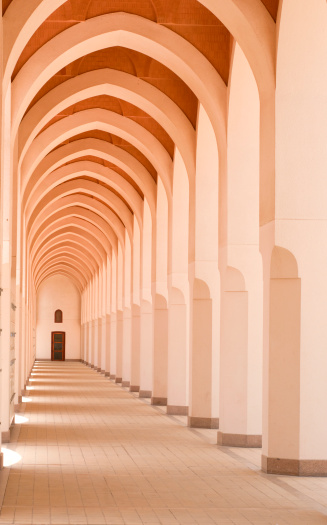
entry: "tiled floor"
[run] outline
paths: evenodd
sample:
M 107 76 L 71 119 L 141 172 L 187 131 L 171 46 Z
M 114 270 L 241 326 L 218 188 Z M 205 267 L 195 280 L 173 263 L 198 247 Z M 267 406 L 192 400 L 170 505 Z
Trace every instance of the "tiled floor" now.
M 25 411 L 17 415 L 21 424 L 15 428 L 16 441 L 7 446 L 4 457 L 12 461 L 0 519 L 0 524 L 106 524 L 176 524 L 229 524 L 246 525 L 327 524 L 327 478 L 300 478 L 267 476 L 259 471 L 260 451 L 219 447 L 215 445 L 216 431 L 198 431 L 187 428 L 184 419 L 165 415 L 163 408 L 155 408 L 80 363 L 60 363 L 40 362 L 35 365 L 30 384 L 29 396 L 24 398 Z M 0 475 L 4 485 L 5 477 L 4 470 Z

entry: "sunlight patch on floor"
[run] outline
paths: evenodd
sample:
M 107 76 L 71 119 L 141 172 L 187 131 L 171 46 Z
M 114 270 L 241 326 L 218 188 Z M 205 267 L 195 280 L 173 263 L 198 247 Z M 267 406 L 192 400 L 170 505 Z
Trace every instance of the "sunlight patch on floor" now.
M 3 454 L 3 466 L 5 467 L 9 467 L 16 464 L 21 461 L 22 457 L 21 455 L 14 451 L 13 450 L 2 447 L 1 450 Z

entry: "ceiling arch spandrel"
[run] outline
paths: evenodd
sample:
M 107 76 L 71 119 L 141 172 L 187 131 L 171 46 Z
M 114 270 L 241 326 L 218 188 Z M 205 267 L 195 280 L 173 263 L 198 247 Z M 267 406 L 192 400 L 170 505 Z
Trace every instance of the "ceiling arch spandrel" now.
M 83 8 L 85 15 L 84 19 L 87 19 L 98 16 L 105 13 L 112 13 L 120 11 L 132 13 L 156 22 L 157 21 L 156 4 L 155 0 L 140 0 L 136 1 L 126 0 L 109 0 L 87 0 L 82 2 L 83 6 L 79 6 L 79 0 L 71 0 L 72 3 L 78 11 L 86 6 L 86 10 Z
M 279 5 L 279 0 L 262 0 L 262 2 L 275 22 L 276 22 L 278 9 Z

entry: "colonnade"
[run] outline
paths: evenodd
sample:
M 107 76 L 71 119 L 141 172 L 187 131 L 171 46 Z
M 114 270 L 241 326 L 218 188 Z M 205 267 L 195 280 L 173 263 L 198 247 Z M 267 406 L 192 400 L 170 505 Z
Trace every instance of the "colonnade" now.
M 276 22 L 261 1 L 203 0 L 196 2 L 217 18 L 230 32 L 230 62 L 227 83 L 202 51 L 164 25 L 128 12 L 106 13 L 72 25 L 45 42 L 20 64 L 26 44 L 52 13 L 64 5 L 64 0 L 12 0 L 1 21 L 2 54 L 1 157 L 1 284 L 2 440 L 8 440 L 15 402 L 20 403 L 35 356 L 36 296 L 42 281 L 58 273 L 70 278 L 81 294 L 81 360 L 157 405 L 167 406 L 167 414 L 187 415 L 190 427 L 217 429 L 219 446 L 262 447 L 262 469 L 272 474 L 327 475 L 327 384 L 325 379 L 327 330 L 326 218 L 326 72 L 324 66 L 327 48 L 325 0 L 280 0 Z M 151 66 L 185 91 L 196 104 L 195 122 L 164 85 L 114 67 L 95 67 L 61 82 L 51 82 L 58 71 L 73 71 L 73 63 L 87 55 L 119 46 L 151 59 Z M 126 112 L 116 110 L 116 99 Z

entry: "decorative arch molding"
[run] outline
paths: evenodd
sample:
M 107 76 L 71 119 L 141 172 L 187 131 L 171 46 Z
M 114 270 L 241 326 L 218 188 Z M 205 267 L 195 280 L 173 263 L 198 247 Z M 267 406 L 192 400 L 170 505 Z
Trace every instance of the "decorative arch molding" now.
M 165 27 L 135 15 L 124 13 L 114 13 L 96 17 L 83 22 L 82 26 L 78 24 L 64 31 L 42 46 L 26 63 L 17 75 L 12 84 L 12 136 L 15 137 L 24 114 L 35 95 L 54 73 L 73 61 L 84 55 L 101 49 L 119 45 L 143 53 L 160 62 L 177 74 L 193 91 L 206 110 L 215 130 L 219 147 L 225 149 L 226 141 L 226 97 L 227 89 L 221 77 L 210 63 L 199 51 L 186 40 Z M 197 71 L 194 71 L 194 64 L 197 64 Z
M 48 259 L 48 261 L 43 265 L 38 266 L 34 271 L 33 275 L 36 282 L 40 276 L 48 269 L 60 264 L 69 266 L 73 267 L 76 271 L 85 277 L 83 282 L 83 286 L 87 285 L 88 279 L 92 279 L 94 274 L 88 275 L 87 270 L 84 265 L 78 263 L 78 259 L 71 256 L 64 256 L 60 254 L 57 254 Z
M 46 229 L 43 229 L 39 236 L 35 238 L 35 242 L 33 248 L 31 245 L 30 253 L 32 257 L 42 243 L 53 234 L 66 231 L 68 232 L 77 229 L 87 232 L 89 234 L 93 235 L 95 239 L 100 241 L 100 243 L 104 248 L 109 257 L 111 253 L 111 246 L 110 242 L 105 234 L 99 229 L 91 223 L 79 218 L 75 217 L 65 217 L 58 220 Z
M 266 95 L 270 96 L 271 91 L 275 86 L 275 66 L 276 44 L 276 25 L 273 20 L 268 11 L 260 0 L 252 0 L 248 2 L 217 0 L 197 0 L 215 15 L 229 30 L 242 49 L 249 63 L 255 77 L 261 97 L 264 99 Z
M 49 191 L 65 182 L 84 176 L 93 177 L 105 183 L 113 188 L 113 190 L 121 194 L 124 199 L 132 209 L 141 227 L 142 223 L 142 218 L 143 200 L 133 186 L 120 175 L 111 169 L 94 162 L 88 161 L 81 161 L 64 166 L 54 171 L 45 178 L 32 193 L 31 197 L 33 197 L 25 211 L 28 218 L 30 216 L 34 207 L 40 200 L 46 196 Z
M 77 206 L 90 210 L 97 214 L 106 221 L 115 233 L 122 247 L 124 246 L 125 240 L 125 228 L 123 224 L 114 212 L 108 208 L 105 204 L 88 196 L 79 194 L 73 194 L 60 198 L 59 202 L 56 200 L 48 205 L 45 209 L 41 210 L 36 219 L 30 224 L 26 226 L 27 236 L 28 239 L 33 236 L 39 224 L 42 224 L 43 221 L 50 218 L 55 213 L 62 210 L 68 210 L 72 207 Z
M 26 183 L 22 199 L 22 205 L 24 210 L 26 204 L 29 200 L 31 191 L 53 171 L 68 162 L 76 159 L 82 156 L 92 155 L 113 163 L 127 173 L 136 183 L 142 192 L 147 198 L 151 209 L 155 209 L 156 189 L 156 183 L 146 168 L 134 157 L 129 153 L 118 147 L 103 140 L 91 138 L 80 139 L 57 148 L 44 157 L 31 175 L 30 179 Z
M 236 0 L 197 0 L 215 15 L 227 28 L 241 47 L 250 64 L 258 83 L 259 89 L 264 91 L 267 80 L 274 78 L 276 37 L 275 32 L 275 24 L 268 12 L 260 0 L 253 0 L 249 3 Z M 13 0 L 6 11 L 4 18 L 4 41 L 5 87 L 9 84 L 12 73 L 19 57 L 30 38 L 47 17 L 62 5 L 66 0 L 26 0 Z
M 19 127 L 19 157 L 22 159 L 33 140 L 52 118 L 68 107 L 90 97 L 102 95 L 108 95 L 122 99 L 140 108 L 148 114 L 162 126 L 179 149 L 192 179 L 195 167 L 195 130 L 186 116 L 178 106 L 165 94 L 150 84 L 130 74 L 112 69 L 100 69 L 79 75 L 54 88 L 37 102 L 24 117 Z
M 106 238 L 110 245 L 110 251 L 117 246 L 117 237 L 112 229 L 104 219 L 92 211 L 77 206 L 62 210 L 55 213 L 41 224 L 31 239 L 29 244 L 30 252 L 33 253 L 33 247 L 36 241 L 40 239 L 44 235 L 45 235 L 63 221 L 70 221 L 71 224 L 74 219 L 81 219 L 97 228 Z
M 58 264 L 53 266 L 44 272 L 38 279 L 35 283 L 36 293 L 38 289 L 42 282 L 48 278 L 57 274 L 61 274 L 66 276 L 73 280 L 78 289 L 81 293 L 87 284 L 86 281 L 81 273 L 69 265 L 65 264 Z
M 39 213 L 42 211 L 53 202 L 60 200 L 64 197 L 72 194 L 87 193 L 88 195 L 97 197 L 110 208 L 112 208 L 125 226 L 132 241 L 133 223 L 133 215 L 119 197 L 109 190 L 101 186 L 101 192 L 99 192 L 99 185 L 89 181 L 80 179 L 63 183 L 61 186 L 53 189 L 44 197 L 39 201 L 30 215 L 26 217 L 26 223 L 27 231 L 29 230 L 30 226 L 36 219 Z
M 153 135 L 140 125 L 130 119 L 116 113 L 106 110 L 97 108 L 83 111 L 76 113 L 53 124 L 43 132 L 34 140 L 26 154 L 21 166 L 21 174 L 22 188 L 24 189 L 27 181 L 42 159 L 54 148 L 64 141 L 69 139 L 78 134 L 95 129 L 115 134 L 129 142 L 138 149 L 147 157 L 157 170 L 159 176 L 161 176 L 167 192 L 171 194 L 173 163 L 167 151 L 157 139 Z
M 78 273 L 83 276 L 83 286 L 87 284 L 88 280 L 92 279 L 94 272 L 90 271 L 86 264 L 79 261 L 78 256 L 73 254 L 69 255 L 64 255 L 57 251 L 57 253 L 54 253 L 51 258 L 44 265 L 39 267 L 33 274 L 36 279 L 43 273 L 49 268 L 55 265 L 64 264 L 70 266 Z
M 70 260 L 68 261 L 73 261 L 74 267 L 78 268 L 82 272 L 86 282 L 91 279 L 97 269 L 97 265 L 95 260 L 91 257 L 89 264 L 86 263 L 87 251 L 82 247 L 72 243 L 62 244 L 62 245 L 51 251 L 51 248 L 49 251 L 49 256 L 59 261 Z M 49 258 L 46 264 L 43 265 L 44 268 L 49 262 Z
M 90 256 L 93 256 L 99 266 L 101 265 L 101 262 L 107 260 L 107 253 L 100 241 L 91 234 L 88 233 L 78 227 L 71 227 L 52 233 L 36 248 L 34 257 L 33 258 L 33 264 L 38 260 L 40 260 L 43 253 L 47 246 L 53 246 L 63 241 L 70 240 L 74 241 L 82 245 L 84 244 L 88 249 Z
M 55 275 L 62 275 L 69 278 L 73 282 L 80 294 L 81 294 L 83 290 L 83 286 L 81 281 L 77 278 L 75 274 L 68 269 L 67 270 L 62 268 L 58 267 L 58 269 L 50 271 L 50 272 L 46 274 L 36 286 L 36 294 L 38 291 L 38 289 L 42 282 Z
M 50 238 L 40 247 L 35 255 L 31 265 L 32 273 L 38 266 L 42 265 L 42 258 L 51 257 L 57 248 L 62 248 L 66 249 L 69 243 L 78 248 L 85 248 L 81 250 L 95 272 L 101 267 L 105 257 L 101 253 L 98 246 L 92 241 L 74 233 L 75 234 L 63 235 L 58 235 L 54 238 Z

